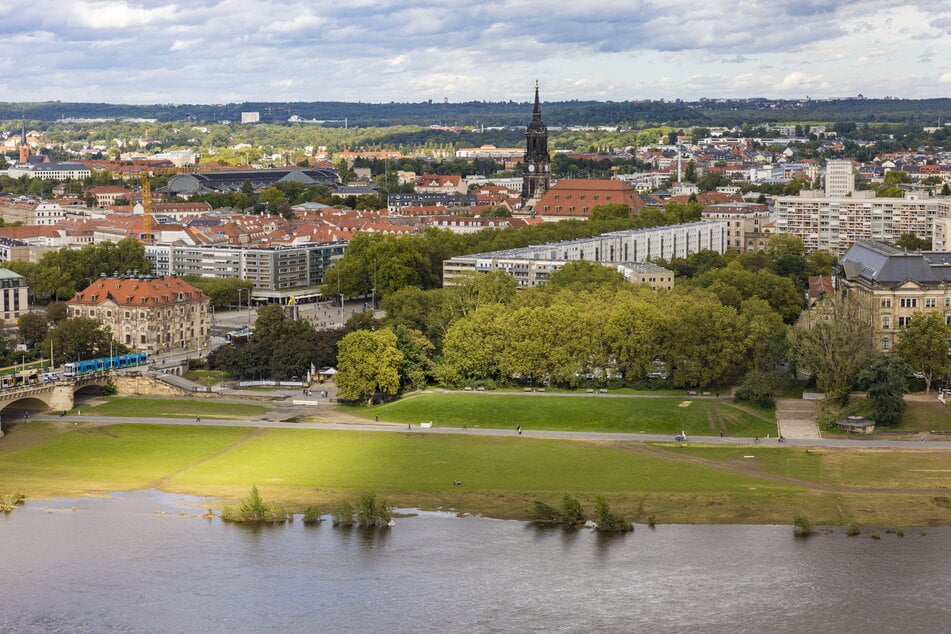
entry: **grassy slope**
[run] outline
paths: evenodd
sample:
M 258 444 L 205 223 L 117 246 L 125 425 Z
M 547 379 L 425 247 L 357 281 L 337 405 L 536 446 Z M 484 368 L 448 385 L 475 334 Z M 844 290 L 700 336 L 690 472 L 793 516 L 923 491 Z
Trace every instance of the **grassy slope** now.
M 356 407 L 342 408 L 348 413 L 367 418 L 379 416 L 381 420 L 408 423 L 435 421 L 439 426 L 460 427 L 465 423 L 472 427 L 514 428 L 517 423 L 526 428 L 573 431 L 591 431 L 676 434 L 683 430 L 689 435 L 716 435 L 721 431 L 730 436 L 764 436 L 776 433 L 774 412 L 745 406 L 742 410 L 727 402 L 710 399 L 662 398 L 617 398 L 598 395 L 579 396 L 449 393 L 426 393 L 372 408 Z
M 56 423 L 31 423 L 23 427 L 41 427 L 38 432 L 24 429 L 22 433 L 38 433 L 37 442 L 20 449 L 0 454 L 0 482 L 8 490 L 22 490 L 32 495 L 50 495 L 94 494 L 155 486 L 166 476 L 195 462 L 223 450 L 253 431 L 239 428 L 173 427 L 138 425 L 91 426 L 81 425 L 62 433 L 49 435 L 49 429 L 67 428 Z M 10 435 L 14 438 L 21 433 L 21 426 L 17 426 Z
M 155 486 L 171 491 L 215 495 L 229 502 L 240 498 L 255 484 L 267 498 L 300 508 L 313 502 L 324 506 L 365 489 L 378 491 L 396 505 L 453 509 L 499 517 L 523 517 L 533 498 L 556 503 L 566 491 L 578 496 L 589 509 L 594 495 L 605 494 L 616 508 L 638 522 L 655 513 L 659 522 L 736 523 L 788 523 L 796 512 L 805 512 L 815 523 L 900 525 L 919 524 L 951 524 L 951 502 L 939 499 L 951 486 L 946 453 L 915 450 L 881 452 L 807 451 L 796 448 L 754 446 L 742 448 L 558 441 L 525 438 L 403 433 L 370 433 L 305 430 L 262 430 L 125 425 L 72 427 L 54 423 L 22 425 L 0 443 L 0 480 L 5 490 L 22 490 L 30 496 L 88 494 Z M 34 432 L 30 443 L 17 438 Z

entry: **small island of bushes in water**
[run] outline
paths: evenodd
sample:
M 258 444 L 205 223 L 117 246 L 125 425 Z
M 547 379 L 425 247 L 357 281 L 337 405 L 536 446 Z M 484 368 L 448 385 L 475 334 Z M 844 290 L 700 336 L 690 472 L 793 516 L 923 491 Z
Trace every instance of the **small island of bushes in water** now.
M 391 508 L 385 499 L 377 497 L 375 493 L 363 491 L 355 503 L 348 500 L 341 501 L 334 508 L 332 514 L 334 526 L 363 526 L 367 527 L 390 526 L 392 521 Z M 293 515 L 283 507 L 265 502 L 256 486 L 252 486 L 249 494 L 238 507 L 225 507 L 221 514 L 221 519 L 230 522 L 273 524 L 293 521 Z M 322 516 L 318 506 L 310 506 L 303 513 L 302 520 L 306 525 L 322 522 Z
M 579 501 L 566 493 L 562 499 L 560 509 L 538 500 L 534 500 L 529 515 L 534 523 L 547 525 L 562 525 L 575 528 L 585 525 L 587 518 Z M 604 497 L 598 495 L 594 500 L 594 515 L 592 519 L 596 531 L 621 533 L 635 530 L 632 524 L 622 515 L 611 511 Z
M 4 492 L 0 492 L 0 512 L 6 513 L 10 513 L 14 507 L 22 504 L 25 500 L 26 496 L 22 493 L 17 492 L 17 493 L 8 494 Z

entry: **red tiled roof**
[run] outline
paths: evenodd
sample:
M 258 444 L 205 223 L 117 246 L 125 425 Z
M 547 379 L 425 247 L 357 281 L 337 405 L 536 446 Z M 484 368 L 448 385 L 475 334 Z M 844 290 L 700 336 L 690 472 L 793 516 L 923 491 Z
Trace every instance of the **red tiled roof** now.
M 171 277 L 147 280 L 135 278 L 109 278 L 96 280 L 84 290 L 79 292 L 66 303 L 74 305 L 97 305 L 109 299 L 123 307 L 147 307 L 170 306 L 180 302 L 193 302 L 209 299 L 203 292 L 180 279 Z

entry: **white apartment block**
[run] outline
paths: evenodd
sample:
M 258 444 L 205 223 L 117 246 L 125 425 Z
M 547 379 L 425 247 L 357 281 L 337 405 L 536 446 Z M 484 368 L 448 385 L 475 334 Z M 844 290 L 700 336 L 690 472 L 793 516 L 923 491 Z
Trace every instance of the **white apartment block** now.
M 36 225 L 46 226 L 57 225 L 66 219 L 66 212 L 58 203 L 39 203 L 34 210 L 33 224 Z
M 462 276 L 501 270 L 513 276 L 520 287 L 534 286 L 545 282 L 549 275 L 569 262 L 583 260 L 601 264 L 620 271 L 633 280 L 633 272 L 622 270 L 623 266 L 655 259 L 670 259 L 684 257 L 702 250 L 710 250 L 723 254 L 727 248 L 726 224 L 722 222 L 696 222 L 687 224 L 613 232 L 594 237 L 480 254 L 454 257 L 443 262 L 443 286 L 451 286 Z M 647 275 L 655 277 L 654 285 L 667 288 L 667 278 L 656 271 Z
M 841 197 L 846 196 L 854 192 L 855 186 L 855 171 L 854 166 L 851 160 L 839 160 L 831 159 L 826 162 L 825 183 L 825 192 L 827 197 Z
M 893 243 L 903 234 L 910 233 L 922 239 L 935 237 L 935 222 L 951 217 L 951 198 L 910 199 L 906 198 L 876 198 L 873 191 L 855 191 L 852 196 L 829 197 L 814 191 L 802 191 L 798 197 L 777 197 L 774 201 L 773 213 L 777 232 L 792 234 L 802 238 L 806 252 L 827 251 L 840 256 L 858 240 L 872 240 Z M 947 248 L 943 236 L 941 245 L 936 239 L 933 249 Z

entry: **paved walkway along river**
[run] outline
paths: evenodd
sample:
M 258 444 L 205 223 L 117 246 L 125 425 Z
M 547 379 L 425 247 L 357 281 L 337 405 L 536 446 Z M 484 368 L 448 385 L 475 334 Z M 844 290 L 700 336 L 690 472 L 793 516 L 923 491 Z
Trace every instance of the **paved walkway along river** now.
M 88 415 L 74 416 L 36 415 L 30 420 L 43 421 L 118 424 L 145 424 L 227 426 L 261 428 L 342 430 L 364 432 L 446 434 L 460 434 L 494 436 L 516 436 L 516 432 L 510 429 L 437 427 L 425 428 L 414 425 L 409 431 L 404 424 L 370 422 L 357 417 L 335 412 L 325 412 L 326 422 L 296 422 L 259 419 L 214 419 L 204 418 L 199 422 L 191 418 L 138 417 L 134 418 Z M 853 437 L 837 438 L 787 439 L 785 445 L 809 447 L 902 448 L 951 449 L 951 440 L 933 440 L 926 443 L 918 443 L 905 440 L 866 440 Z M 548 438 L 575 440 L 611 440 L 657 442 L 673 441 L 672 436 L 655 434 L 533 430 L 522 426 L 521 437 Z M 749 445 L 755 442 L 749 438 L 698 436 L 693 441 L 714 444 Z M 777 439 L 760 439 L 761 444 L 776 443 Z

